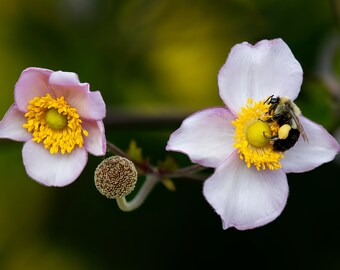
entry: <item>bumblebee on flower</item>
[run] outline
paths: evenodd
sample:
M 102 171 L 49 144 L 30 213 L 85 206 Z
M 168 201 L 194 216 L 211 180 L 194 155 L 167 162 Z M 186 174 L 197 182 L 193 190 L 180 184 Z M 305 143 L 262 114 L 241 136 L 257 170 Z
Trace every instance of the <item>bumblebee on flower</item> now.
M 49 186 L 64 186 L 73 182 L 80 174 L 86 165 L 88 153 L 99 156 L 106 154 L 106 142 L 103 121 L 106 112 L 105 104 L 99 91 L 90 92 L 88 83 L 80 83 L 77 75 L 71 72 L 55 71 L 39 68 L 27 68 L 22 73 L 15 87 L 14 96 L 15 102 L 9 109 L 0 123 L 0 137 L 25 142 L 22 152 L 24 164 L 28 175 L 40 183 Z
M 177 151 L 187 154 L 192 162 L 208 167 L 215 168 L 215 172 L 205 181 L 203 189 L 204 196 L 222 219 L 224 229 L 232 227 L 242 230 L 254 228 L 267 224 L 279 216 L 286 204 L 289 190 L 286 173 L 309 171 L 324 163 L 332 160 L 340 149 L 339 144 L 324 128 L 301 115 L 294 102 L 299 93 L 303 76 L 302 68 L 285 42 L 280 39 L 262 41 L 253 46 L 246 42 L 234 46 L 218 75 L 219 94 L 226 106 L 206 109 L 195 113 L 184 120 L 181 126 L 171 135 L 166 150 Z

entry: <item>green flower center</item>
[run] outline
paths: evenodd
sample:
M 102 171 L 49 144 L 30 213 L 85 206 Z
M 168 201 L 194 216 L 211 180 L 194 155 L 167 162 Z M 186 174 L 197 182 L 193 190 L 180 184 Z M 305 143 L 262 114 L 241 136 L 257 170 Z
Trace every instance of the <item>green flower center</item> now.
M 268 137 L 272 136 L 271 135 L 271 130 L 269 126 L 266 122 L 262 121 L 256 121 L 249 126 L 246 131 L 246 136 L 248 141 L 251 145 L 255 147 L 260 148 L 264 147 L 269 144 L 270 140 L 264 136 L 264 134 Z
M 67 117 L 64 115 L 58 112 L 58 110 L 54 108 L 52 108 L 47 111 L 45 116 L 46 122 L 51 128 L 59 130 L 65 128 L 67 125 Z

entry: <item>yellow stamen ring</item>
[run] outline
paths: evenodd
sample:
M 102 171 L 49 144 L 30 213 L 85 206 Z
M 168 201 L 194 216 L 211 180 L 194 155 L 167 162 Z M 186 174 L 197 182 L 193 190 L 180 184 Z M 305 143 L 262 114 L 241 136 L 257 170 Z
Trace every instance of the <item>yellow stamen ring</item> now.
M 51 154 L 55 154 L 60 151 L 62 154 L 69 153 L 77 146 L 81 148 L 84 143 L 83 135 L 88 137 L 88 132 L 82 129 L 82 121 L 79 116 L 76 109 L 71 107 L 65 100 L 63 96 L 59 98 L 52 98 L 49 93 L 42 97 L 36 97 L 29 101 L 28 112 L 24 115 L 27 119 L 27 123 L 23 125 L 33 136 L 32 140 L 38 143 L 43 143 L 45 148 L 49 150 Z
M 263 101 L 255 102 L 251 99 L 248 99 L 246 106 L 241 108 L 241 112 L 238 114 L 238 118 L 231 123 L 236 127 L 234 139 L 235 139 L 234 147 L 237 148 L 240 158 L 246 162 L 248 168 L 253 164 L 257 170 L 269 168 L 271 170 L 281 168 L 280 159 L 283 158 L 283 154 L 273 150 L 272 144 L 268 138 L 277 135 L 279 128 L 278 124 L 275 122 L 265 122 L 270 116 L 268 113 L 270 105 L 264 103 Z

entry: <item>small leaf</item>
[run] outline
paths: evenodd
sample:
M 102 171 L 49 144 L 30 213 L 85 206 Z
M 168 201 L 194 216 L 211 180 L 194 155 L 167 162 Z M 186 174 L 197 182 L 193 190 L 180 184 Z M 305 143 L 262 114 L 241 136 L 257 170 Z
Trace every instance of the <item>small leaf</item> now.
M 163 180 L 162 181 L 162 182 L 166 188 L 170 191 L 176 191 L 176 188 L 174 182 L 170 179 L 165 179 Z
M 167 156 L 165 160 L 163 161 L 158 162 L 158 167 L 159 171 L 166 172 L 173 172 L 177 170 L 179 166 L 178 165 L 176 162 L 171 156 Z
M 129 147 L 127 151 L 128 156 L 133 160 L 138 162 L 142 162 L 143 161 L 142 150 L 141 148 L 137 146 L 137 144 L 135 140 L 132 140 L 129 145 Z

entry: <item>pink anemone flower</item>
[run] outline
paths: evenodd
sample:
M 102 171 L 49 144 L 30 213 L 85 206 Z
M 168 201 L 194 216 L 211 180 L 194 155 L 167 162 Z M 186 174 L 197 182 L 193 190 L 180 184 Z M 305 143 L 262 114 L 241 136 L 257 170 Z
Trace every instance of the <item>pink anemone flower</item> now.
M 87 163 L 88 153 L 99 156 L 106 153 L 106 142 L 103 122 L 106 112 L 105 104 L 99 91 L 90 92 L 88 83 L 80 83 L 77 74 L 69 72 L 55 71 L 39 68 L 27 68 L 22 73 L 15 87 L 14 96 L 15 102 L 9 109 L 0 123 L 0 138 L 5 138 L 25 142 L 22 151 L 23 161 L 27 174 L 41 184 L 48 186 L 64 186 L 73 182 L 80 174 Z
M 274 146 L 276 139 L 280 139 L 285 145 L 289 142 L 280 134 L 281 125 L 270 98 L 282 97 L 286 100 L 294 101 L 299 93 L 302 82 L 303 72 L 301 66 L 283 40 L 279 39 L 261 41 L 254 45 L 244 42 L 233 47 L 225 63 L 220 70 L 218 76 L 219 94 L 226 106 L 206 109 L 195 113 L 184 120 L 182 124 L 170 137 L 166 149 L 187 154 L 192 162 L 208 167 L 215 168 L 214 173 L 204 182 L 203 193 L 206 199 L 222 219 L 223 228 L 235 227 L 240 230 L 250 229 L 264 225 L 276 219 L 282 212 L 286 204 L 289 191 L 286 174 L 292 172 L 297 173 L 311 170 L 324 163 L 332 160 L 339 151 L 339 144 L 323 127 L 302 116 L 300 111 L 296 107 L 296 116 L 304 133 L 291 148 L 284 151 L 277 150 Z M 290 134 L 299 130 L 297 126 L 291 122 L 286 133 Z

